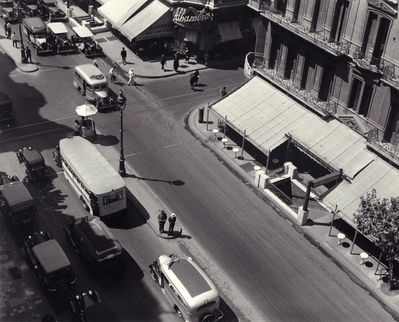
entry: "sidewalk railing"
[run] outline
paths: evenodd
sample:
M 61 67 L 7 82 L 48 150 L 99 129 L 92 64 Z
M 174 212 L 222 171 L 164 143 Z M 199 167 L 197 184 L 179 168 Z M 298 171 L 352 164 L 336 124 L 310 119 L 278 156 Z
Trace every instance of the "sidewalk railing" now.
M 293 84 L 292 80 L 284 78 L 277 73 L 276 70 L 267 67 L 263 56 L 255 53 L 255 59 L 253 64 L 253 68 L 259 73 L 273 81 L 277 85 L 294 97 L 305 103 L 307 105 L 312 109 L 321 112 L 324 116 L 331 115 L 335 115 L 337 112 L 337 102 L 331 101 L 320 101 L 309 92 L 305 90 L 300 89 Z

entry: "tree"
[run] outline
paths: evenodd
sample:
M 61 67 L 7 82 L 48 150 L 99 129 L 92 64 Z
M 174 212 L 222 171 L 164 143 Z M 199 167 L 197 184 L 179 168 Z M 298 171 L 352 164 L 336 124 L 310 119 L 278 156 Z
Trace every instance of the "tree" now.
M 389 264 L 389 280 L 391 287 L 395 284 L 394 271 L 393 273 L 394 261 L 399 253 L 399 197 L 383 198 L 379 198 L 375 189 L 373 189 L 371 193 L 361 197 L 360 205 L 354 216 L 354 221 L 359 231 L 364 235 L 371 238 L 374 242 L 383 252 Z

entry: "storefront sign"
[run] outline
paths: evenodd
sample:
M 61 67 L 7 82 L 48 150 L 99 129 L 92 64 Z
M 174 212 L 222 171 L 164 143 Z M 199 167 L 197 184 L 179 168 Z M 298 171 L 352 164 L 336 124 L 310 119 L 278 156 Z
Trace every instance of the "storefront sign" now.
M 213 13 L 208 11 L 203 10 L 199 11 L 195 9 L 192 7 L 185 8 L 181 7 L 179 7 L 174 10 L 173 15 L 173 22 L 176 24 L 183 26 L 193 25 L 208 21 L 213 21 Z

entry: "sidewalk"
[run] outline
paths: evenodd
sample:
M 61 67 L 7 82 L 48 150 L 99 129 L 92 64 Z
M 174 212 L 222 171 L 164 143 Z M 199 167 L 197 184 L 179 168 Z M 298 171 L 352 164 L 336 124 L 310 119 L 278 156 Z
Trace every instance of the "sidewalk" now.
M 298 232 L 302 234 L 313 244 L 329 257 L 356 283 L 365 289 L 397 320 L 399 320 L 399 291 L 389 291 L 388 285 L 381 278 L 380 270 L 375 274 L 377 263 L 377 259 L 370 257 L 363 261 L 359 255 L 364 251 L 355 245 L 351 253 L 352 243 L 347 237 L 339 244 L 337 236 L 339 232 L 334 226 L 329 234 L 332 214 L 321 207 L 317 207 L 311 208 L 309 205 L 309 216 L 308 218 L 312 220 L 312 224 L 301 226 L 296 225 L 296 219 L 290 218 Z M 221 140 L 224 136 L 222 132 L 212 131 L 218 129 L 218 119 L 213 113 L 209 112 L 208 124 L 206 123 L 207 117 L 205 108 L 204 123 L 199 123 L 199 109 L 197 108 L 190 113 L 188 120 L 188 127 L 195 137 L 211 150 L 221 159 L 225 162 L 226 166 L 230 168 L 246 182 L 253 186 L 259 194 L 259 196 L 266 199 L 261 189 L 257 188 L 254 181 L 255 175 L 255 171 L 254 166 L 265 168 L 255 160 L 238 146 L 229 140 L 224 143 Z

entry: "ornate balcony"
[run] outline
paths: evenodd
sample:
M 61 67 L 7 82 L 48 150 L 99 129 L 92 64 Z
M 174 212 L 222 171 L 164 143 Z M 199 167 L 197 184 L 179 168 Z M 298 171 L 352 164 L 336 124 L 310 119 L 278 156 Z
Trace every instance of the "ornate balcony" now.
M 389 160 L 397 166 L 399 166 L 399 133 L 394 134 L 396 137 L 396 145 L 389 142 L 386 142 L 379 140 L 382 135 L 376 127 L 368 132 L 367 137 L 367 146 L 378 154 Z
M 294 33 L 304 39 L 321 48 L 325 50 L 333 55 L 338 56 L 349 55 L 349 50 L 350 44 L 348 41 L 344 40 L 337 44 L 329 41 L 329 34 L 325 31 L 312 31 L 299 23 L 293 21 L 287 17 L 286 17 L 284 13 L 279 11 L 272 6 L 261 2 L 258 3 L 259 9 L 255 6 L 256 1 L 251 1 L 250 7 L 261 12 L 261 14 L 270 20 L 284 28 L 289 31 Z
M 388 61 L 384 59 L 383 61 L 382 74 L 382 81 L 383 81 L 389 85 L 394 87 L 399 90 L 399 67 Z
M 337 113 L 337 103 L 332 101 L 321 101 L 311 95 L 308 91 L 300 89 L 293 85 L 292 81 L 288 79 L 285 79 L 278 74 L 274 69 L 269 69 L 265 63 L 264 57 L 255 53 L 255 59 L 253 65 L 253 69 L 260 74 L 265 77 L 274 84 L 279 87 L 285 92 L 300 101 L 318 114 L 325 118 L 326 118 Z
M 375 73 L 382 73 L 383 67 L 383 60 L 379 57 L 373 56 L 367 57 L 364 53 L 359 46 L 353 45 L 355 47 L 355 51 L 354 51 L 352 56 L 353 60 L 357 66 L 363 69 L 366 69 Z

